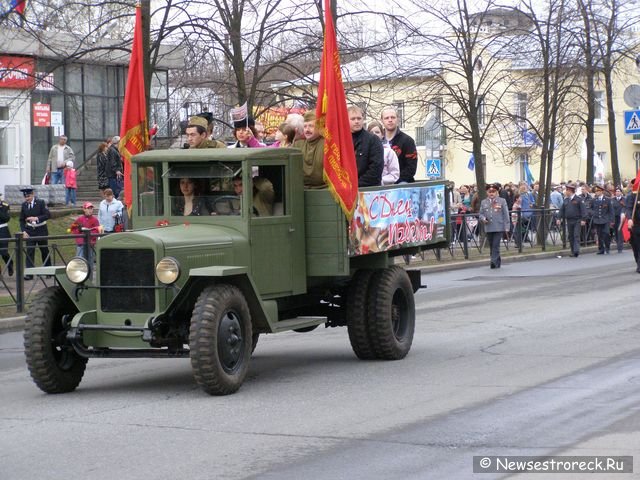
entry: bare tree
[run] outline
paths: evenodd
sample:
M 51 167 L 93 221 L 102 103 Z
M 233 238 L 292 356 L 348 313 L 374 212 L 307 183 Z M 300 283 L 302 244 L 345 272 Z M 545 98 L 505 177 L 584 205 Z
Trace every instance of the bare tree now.
M 507 53 L 513 37 L 503 30 L 491 28 L 489 19 L 511 13 L 505 9 L 496 9 L 494 2 L 488 1 L 482 10 L 473 12 L 468 0 L 458 0 L 450 7 L 446 3 L 431 4 L 416 2 L 432 25 L 416 25 L 414 36 L 421 41 L 420 49 L 430 53 L 424 56 L 426 64 L 435 66 L 429 73 L 430 98 L 427 102 L 441 102 L 442 123 L 447 132 L 447 136 L 469 146 L 469 152 L 474 156 L 476 182 L 480 198 L 485 198 L 485 168 L 483 162 L 483 153 L 487 141 L 496 134 L 495 126 L 506 111 L 504 99 L 513 81 L 509 72 L 510 63 Z
M 531 20 L 532 29 L 526 37 L 526 44 L 530 45 L 529 49 L 521 51 L 523 56 L 530 59 L 530 85 L 540 85 L 534 92 L 537 115 L 526 120 L 530 128 L 540 140 L 541 145 L 540 164 L 540 191 L 544 193 L 538 197 L 538 206 L 548 207 L 552 174 L 557 144 L 564 138 L 572 138 L 568 131 L 574 126 L 570 120 L 573 114 L 574 97 L 578 84 L 576 68 L 576 56 L 575 39 L 571 29 L 568 8 L 565 0 L 552 0 L 546 3 L 542 13 L 538 13 L 537 4 L 531 1 L 522 4 L 520 8 Z
M 616 116 L 613 104 L 613 86 L 618 64 L 622 61 L 629 58 L 635 58 L 640 42 L 633 31 L 638 22 L 637 2 L 621 2 L 617 0 L 602 0 L 594 2 L 588 10 L 593 27 L 593 41 L 595 53 L 598 61 L 598 71 L 604 79 L 606 99 L 609 139 L 611 172 L 614 184 L 621 185 L 621 181 L 617 146 L 616 127 Z

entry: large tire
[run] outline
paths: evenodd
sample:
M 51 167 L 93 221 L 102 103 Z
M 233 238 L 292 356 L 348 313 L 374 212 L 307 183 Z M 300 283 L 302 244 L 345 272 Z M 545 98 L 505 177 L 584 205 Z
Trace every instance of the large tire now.
M 41 292 L 31 305 L 25 319 L 24 348 L 27 365 L 33 380 L 40 389 L 47 393 L 66 393 L 75 390 L 81 381 L 86 367 L 87 359 L 78 355 L 66 338 L 68 329 L 63 320 L 65 315 L 73 315 L 78 311 L 61 287 L 48 287 Z
M 198 298 L 192 314 L 189 340 L 191 364 L 196 382 L 210 395 L 226 395 L 236 392 L 242 384 L 247 373 L 253 345 L 251 319 L 247 303 L 241 291 L 235 286 L 222 284 L 205 288 Z
M 351 280 L 347 293 L 346 313 L 349 338 L 352 348 L 357 357 L 363 360 L 368 360 L 375 359 L 376 355 L 371 340 L 369 327 L 368 295 L 374 270 L 358 270 Z
M 405 270 L 398 266 L 392 266 L 383 270 L 378 271 L 372 280 L 369 292 L 369 333 L 374 352 L 377 358 L 387 360 L 396 360 L 404 358 L 410 350 L 413 338 L 415 326 L 415 305 L 412 284 Z

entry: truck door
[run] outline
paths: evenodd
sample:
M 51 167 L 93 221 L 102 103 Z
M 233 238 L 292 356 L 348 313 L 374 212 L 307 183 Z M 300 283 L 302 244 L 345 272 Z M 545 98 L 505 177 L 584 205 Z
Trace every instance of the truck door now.
M 276 297 L 304 292 L 305 282 L 299 278 L 305 279 L 304 256 L 304 233 L 302 228 L 297 227 L 293 212 L 297 211 L 290 201 L 290 191 L 288 179 L 288 167 L 284 165 L 259 165 L 253 179 L 254 187 L 252 214 L 250 222 L 250 232 L 252 273 L 258 289 L 262 295 Z M 273 201 L 269 201 L 269 185 L 273 187 Z

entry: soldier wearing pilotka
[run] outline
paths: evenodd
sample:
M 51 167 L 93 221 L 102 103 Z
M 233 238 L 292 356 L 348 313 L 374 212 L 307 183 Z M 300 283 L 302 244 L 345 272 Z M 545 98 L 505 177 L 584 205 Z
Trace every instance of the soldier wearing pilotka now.
M 636 265 L 636 272 L 640 274 L 640 208 L 638 196 L 638 188 L 640 184 L 640 176 L 638 176 L 633 183 L 632 190 L 627 195 L 625 203 L 625 215 L 628 220 L 627 224 L 631 235 L 630 241 L 632 248 Z
M 194 148 L 198 149 L 203 148 L 227 148 L 224 143 L 214 140 L 209 139 L 209 135 L 208 128 L 209 124 L 207 119 L 201 116 L 194 116 L 189 119 L 189 121 L 185 131 L 186 132 L 189 148 Z
M 567 184 L 564 193 L 565 197 L 559 212 L 559 218 L 556 225 L 560 225 L 563 219 L 567 227 L 568 239 L 570 245 L 572 257 L 578 257 L 580 252 L 580 238 L 581 226 L 586 225 L 587 212 L 582 198 L 576 194 L 576 188 L 575 184 Z

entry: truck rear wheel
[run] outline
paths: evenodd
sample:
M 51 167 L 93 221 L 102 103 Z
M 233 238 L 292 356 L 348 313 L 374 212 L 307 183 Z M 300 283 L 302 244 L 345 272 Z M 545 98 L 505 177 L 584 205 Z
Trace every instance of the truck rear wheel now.
M 225 395 L 233 393 L 240 388 L 247 373 L 253 344 L 250 312 L 246 301 L 242 293 L 237 287 L 230 285 L 214 285 L 204 289 L 198 298 L 192 314 L 189 339 L 191 364 L 196 382 L 210 395 Z
M 72 315 L 78 311 L 61 287 L 49 287 L 42 291 L 31 305 L 25 321 L 24 342 L 24 348 L 27 365 L 33 380 L 40 389 L 47 393 L 66 393 L 75 390 L 81 381 L 86 367 L 87 359 L 79 356 L 65 337 L 69 327 L 64 323 L 65 315 Z
M 415 326 L 415 305 L 412 284 L 405 270 L 398 266 L 392 266 L 383 270 L 378 271 L 372 280 L 369 292 L 369 329 L 372 346 L 377 358 L 387 360 L 395 360 L 404 358 L 410 350 L 413 338 Z
M 346 309 L 347 323 L 349 338 L 352 348 L 357 357 L 363 360 L 369 360 L 377 358 L 371 341 L 369 329 L 368 295 L 374 270 L 358 270 L 352 278 L 348 288 Z

